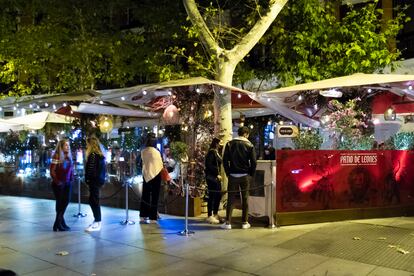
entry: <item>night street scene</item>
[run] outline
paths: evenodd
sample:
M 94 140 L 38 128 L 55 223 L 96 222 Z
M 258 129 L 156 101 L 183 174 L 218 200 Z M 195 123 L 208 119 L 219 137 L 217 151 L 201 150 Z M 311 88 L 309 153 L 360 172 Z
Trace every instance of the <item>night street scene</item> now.
M 413 276 L 414 270 L 414 0 L 183 0 L 179 1 L 157 0 L 0 0 L 0 276 L 19 275 L 135 275 L 206 275 Z

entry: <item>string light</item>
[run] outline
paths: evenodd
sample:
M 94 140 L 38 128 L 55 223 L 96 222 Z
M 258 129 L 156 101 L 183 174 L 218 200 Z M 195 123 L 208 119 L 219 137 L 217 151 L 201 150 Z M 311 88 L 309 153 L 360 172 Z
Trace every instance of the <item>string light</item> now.
M 125 101 L 125 97 L 123 95 L 121 98 L 122 101 Z
M 371 91 L 373 90 L 369 88 L 367 91 L 369 93 L 373 92 Z
M 103 102 L 101 99 L 99 102 L 102 106 Z
M 269 98 L 267 98 L 267 101 L 270 102 L 272 100 Z
M 219 92 L 222 96 L 224 94 L 224 90 L 222 89 L 221 88 Z
M 199 93 L 200 93 L 200 88 L 196 88 L 196 92 Z
M 407 88 L 410 90 L 414 89 L 413 88 L 411 85 Z
M 302 95 L 299 95 L 298 98 L 299 101 L 302 101 L 303 97 Z
M 143 93 L 143 95 L 147 95 L 147 91 L 145 90 L 141 93 Z
M 63 107 L 66 107 L 67 105 L 66 101 L 64 104 L 63 102 Z
M 237 96 L 239 99 L 243 96 L 239 93 Z

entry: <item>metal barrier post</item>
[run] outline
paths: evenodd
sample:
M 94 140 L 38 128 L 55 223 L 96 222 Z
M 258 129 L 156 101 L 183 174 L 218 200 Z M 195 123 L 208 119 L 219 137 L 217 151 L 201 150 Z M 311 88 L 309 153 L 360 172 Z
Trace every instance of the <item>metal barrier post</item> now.
M 273 200 L 273 195 L 274 197 L 273 191 L 273 187 L 275 182 L 272 180 L 270 187 L 270 212 L 269 221 L 269 225 L 268 227 L 272 229 L 276 228 L 276 226 L 274 222 L 274 218 L 273 207 L 274 207 Z
M 82 213 L 81 210 L 81 181 L 79 175 L 76 176 L 78 187 L 78 213 L 73 215 L 73 217 L 82 218 L 87 216 L 87 214 Z
M 129 185 L 126 181 L 124 184 L 125 190 L 125 206 L 126 216 L 125 220 L 121 221 L 120 223 L 123 225 L 132 225 L 136 222 L 129 220 L 129 213 L 128 200 L 129 202 L 128 195 Z
M 188 180 L 185 184 L 185 228 L 184 230 L 179 232 L 178 235 L 185 236 L 190 236 L 194 234 L 196 232 L 188 230 L 188 218 L 189 192 L 189 185 Z M 184 179 L 183 174 L 184 176 L 183 169 L 183 165 L 181 165 L 181 185 L 184 185 Z
M 194 234 L 196 232 L 188 230 L 188 205 L 189 199 L 188 201 L 189 191 L 189 185 L 187 181 L 185 188 L 185 228 L 184 230 L 179 232 L 178 234 L 184 236 L 189 236 Z

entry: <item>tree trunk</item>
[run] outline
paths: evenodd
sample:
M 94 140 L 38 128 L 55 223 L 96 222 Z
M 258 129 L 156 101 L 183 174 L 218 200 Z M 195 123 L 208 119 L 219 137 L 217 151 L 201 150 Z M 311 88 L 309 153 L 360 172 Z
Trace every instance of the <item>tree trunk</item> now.
M 219 45 L 218 41 L 212 34 L 199 11 L 195 0 L 182 0 L 192 24 L 198 27 L 201 41 L 209 53 L 218 57 L 217 62 L 217 73 L 215 79 L 228 85 L 232 85 L 234 71 L 237 65 L 250 51 L 258 42 L 273 22 L 288 0 L 269 0 L 269 6 L 266 14 L 262 15 L 260 18 L 247 34 L 243 37 L 238 42 L 231 50 L 224 49 Z M 224 141 L 228 141 L 232 135 L 231 97 L 231 90 L 221 95 L 215 96 L 215 126 L 216 134 L 218 134 L 217 126 L 219 125 L 221 134 Z
M 231 96 L 231 91 L 225 91 L 227 92 L 222 94 L 218 93 L 215 93 L 214 106 L 215 111 L 219 113 L 215 115 L 215 120 L 219 120 L 218 122 L 216 121 L 216 126 L 219 126 L 219 132 L 215 127 L 215 132 L 220 134 L 221 137 L 224 142 L 231 140 L 232 136 L 232 119 Z M 236 65 L 229 62 L 218 62 L 217 67 L 217 73 L 216 80 L 221 82 L 225 84 L 231 85 L 232 83 L 233 76 Z

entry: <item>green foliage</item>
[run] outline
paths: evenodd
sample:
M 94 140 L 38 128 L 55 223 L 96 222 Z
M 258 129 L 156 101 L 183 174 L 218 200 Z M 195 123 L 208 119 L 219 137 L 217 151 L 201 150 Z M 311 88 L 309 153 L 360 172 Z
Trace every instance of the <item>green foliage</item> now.
M 366 135 L 354 136 L 347 136 L 345 135 L 341 137 L 341 138 L 338 145 L 338 149 L 343 150 L 371 150 L 374 142 L 374 138 L 375 137 Z
M 359 98 L 355 98 L 342 103 L 337 100 L 331 100 L 328 105 L 331 110 L 333 110 L 329 115 L 329 120 L 325 123 L 324 127 L 334 133 L 334 137 L 336 140 L 336 146 L 338 149 L 365 150 L 371 149 L 374 141 L 372 134 L 373 129 L 369 127 L 369 116 L 362 110 L 361 99 Z
M 188 146 L 186 143 L 179 141 L 175 141 L 170 144 L 171 153 L 174 159 L 177 160 L 185 159 L 188 155 L 187 154 L 188 150 Z
M 399 132 L 401 133 L 397 133 L 388 139 L 385 144 L 387 149 L 406 150 L 413 149 L 414 147 L 414 132 Z
M 382 18 L 383 11 L 377 8 L 378 0 L 357 9 L 349 6 L 349 11 L 341 20 L 337 20 L 335 9 L 339 7 L 332 1 L 306 0 L 289 1 L 270 29 L 261 41 L 269 51 L 264 53 L 272 58 L 260 64 L 264 71 L 271 69 L 285 85 L 293 84 L 297 82 L 307 82 L 339 76 L 348 75 L 358 72 L 371 73 L 392 64 L 400 55 L 400 51 L 389 45 L 395 38 L 405 21 L 410 20 L 404 14 L 402 10 L 396 11 L 394 19 L 385 22 Z M 264 46 L 257 45 L 257 50 Z
M 13 156 L 13 157 L 19 154 L 24 150 L 24 146 L 23 141 L 20 136 L 18 132 L 10 131 L 4 138 L 4 143 L 2 143 L 2 146 L 0 150 L 2 152 L 7 156 Z
M 294 137 L 292 140 L 294 144 L 296 149 L 300 149 L 315 150 L 319 149 L 323 141 L 322 137 L 320 135 L 317 131 L 313 130 L 301 131 L 303 130 L 301 130 L 298 136 Z
M 147 72 L 144 62 L 145 58 L 140 49 L 144 42 L 142 35 L 114 28 L 108 18 L 119 3 L 113 0 L 80 2 L 72 3 L 61 1 L 48 0 L 42 1 L 16 1 L 0 0 L 0 6 L 5 7 L 0 14 L 0 27 L 1 31 L 0 50 L 0 82 L 5 85 L 0 92 L 0 96 L 23 95 L 33 93 L 41 93 L 77 91 L 109 84 L 119 86 L 123 86 L 130 82 L 144 71 Z M 130 2 L 126 7 L 133 7 L 133 1 L 121 1 Z

